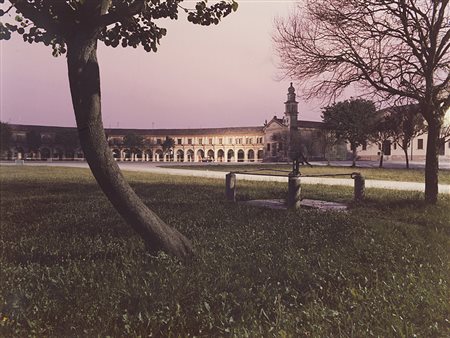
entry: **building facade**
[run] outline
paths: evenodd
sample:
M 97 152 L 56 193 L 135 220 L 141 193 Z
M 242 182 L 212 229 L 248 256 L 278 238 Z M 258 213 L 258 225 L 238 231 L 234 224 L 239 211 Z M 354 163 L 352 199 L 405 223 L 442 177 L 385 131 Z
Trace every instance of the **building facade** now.
M 298 145 L 302 154 L 310 160 L 345 160 L 351 158 L 351 152 L 348 145 L 343 142 L 337 143 L 328 138 L 329 132 L 323 122 L 298 120 L 299 111 L 294 87 L 291 82 L 284 105 L 284 114 L 279 118 L 275 116 L 260 126 L 248 127 L 181 129 L 106 129 L 105 133 L 114 158 L 119 161 L 162 162 L 282 162 L 289 160 L 294 144 Z M 57 160 L 84 160 L 83 151 L 79 145 L 76 128 L 22 125 L 11 125 L 12 137 L 8 150 L 1 155 L 2 159 Z M 408 153 L 410 160 L 424 161 L 426 153 L 427 137 L 425 133 L 412 140 Z M 381 150 L 377 144 L 369 144 L 358 148 L 358 157 L 362 160 L 376 160 L 380 158 Z M 385 160 L 404 160 L 404 151 L 394 143 L 386 142 L 383 146 Z M 450 143 L 443 142 L 440 151 L 440 160 L 450 160 Z M 126 140 L 131 135 L 141 140 L 137 145 L 127 144 Z M 172 140 L 170 148 L 165 145 L 167 139 Z
M 288 98 L 285 103 L 285 111 L 282 119 L 275 116 L 269 121 L 260 126 L 248 127 L 181 129 L 105 129 L 106 136 L 114 158 L 118 161 L 167 162 L 245 162 L 284 161 L 288 160 L 286 139 L 277 136 L 295 130 L 310 136 L 313 145 L 319 144 L 324 123 L 298 120 L 298 104 L 292 83 L 288 90 Z M 2 156 L 9 159 L 62 160 L 84 160 L 84 156 L 80 147 L 76 142 L 76 128 L 22 125 L 11 125 L 13 133 L 10 150 Z M 140 145 L 127 146 L 125 140 L 128 135 L 134 135 L 143 141 Z M 320 158 L 320 147 L 317 146 L 307 153 L 314 158 Z M 30 134 L 39 135 L 40 141 L 35 142 L 34 146 L 30 144 Z M 167 139 L 173 140 L 173 145 L 168 149 L 163 145 Z

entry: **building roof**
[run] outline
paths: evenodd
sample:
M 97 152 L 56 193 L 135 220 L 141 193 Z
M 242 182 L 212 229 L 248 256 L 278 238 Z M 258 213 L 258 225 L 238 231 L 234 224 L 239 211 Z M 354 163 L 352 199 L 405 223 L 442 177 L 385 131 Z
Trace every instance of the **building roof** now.
M 301 128 L 307 128 L 324 129 L 326 126 L 327 125 L 323 122 L 318 121 L 314 121 L 298 120 L 298 127 Z
M 138 135 L 167 136 L 178 136 L 185 135 L 183 136 L 224 135 L 222 136 L 234 135 L 263 134 L 263 126 L 255 126 L 251 127 L 235 127 L 213 128 L 203 128 L 181 129 L 146 129 L 124 128 L 105 128 L 105 131 L 110 135 L 125 135 L 131 133 Z M 10 124 L 13 131 L 23 131 L 27 132 L 33 130 L 43 133 L 53 133 L 77 129 L 74 127 L 45 126 L 37 125 L 26 125 Z

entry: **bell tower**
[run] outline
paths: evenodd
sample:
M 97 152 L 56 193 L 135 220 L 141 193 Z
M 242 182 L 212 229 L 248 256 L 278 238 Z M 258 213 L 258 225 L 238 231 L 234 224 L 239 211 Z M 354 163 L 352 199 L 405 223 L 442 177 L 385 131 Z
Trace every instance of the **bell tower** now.
M 288 126 L 291 131 L 294 130 L 298 130 L 298 103 L 296 100 L 295 87 L 294 89 L 293 84 L 291 81 L 289 89 L 288 87 L 287 101 L 285 103 L 285 116 Z

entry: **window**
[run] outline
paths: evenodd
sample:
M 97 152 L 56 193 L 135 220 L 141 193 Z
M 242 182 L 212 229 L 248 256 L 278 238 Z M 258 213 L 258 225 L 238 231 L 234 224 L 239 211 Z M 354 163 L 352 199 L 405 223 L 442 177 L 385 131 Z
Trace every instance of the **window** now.
M 267 146 L 267 151 L 270 151 L 271 147 L 270 143 L 268 143 Z
M 177 144 L 180 145 L 182 144 L 182 139 L 180 138 L 177 139 Z
M 362 151 L 367 150 L 367 144 L 365 141 L 362 145 L 362 150 L 364 150 Z
M 281 150 L 279 151 L 283 150 L 283 143 L 279 142 L 281 143 L 278 143 L 278 150 Z
M 209 138 L 209 144 L 213 144 L 213 139 L 211 138 Z
M 16 137 L 16 141 L 19 142 L 24 142 L 26 140 L 26 136 L 25 135 L 17 134 Z M 46 138 L 42 137 L 43 140 Z
M 233 139 L 231 138 L 229 138 L 229 144 L 233 144 Z
M 158 138 L 156 143 L 159 145 L 162 144 L 162 139 L 160 138 Z
M 192 138 L 188 138 L 188 144 L 191 145 L 192 143 Z
M 242 138 L 237 138 L 236 140 L 236 144 L 242 144 Z
M 397 148 L 397 143 L 394 143 L 393 145 L 393 149 L 396 150 Z
M 263 138 L 262 137 L 258 137 L 257 139 L 257 143 L 260 144 L 264 143 L 263 142 Z
M 203 142 L 202 138 L 199 138 L 198 140 L 198 144 L 202 145 L 203 143 Z
M 223 143 L 223 139 L 221 138 L 219 138 L 219 144 L 222 144 Z
M 417 148 L 418 150 L 422 150 L 423 148 L 423 139 L 418 139 L 417 142 L 418 140 L 417 144 Z

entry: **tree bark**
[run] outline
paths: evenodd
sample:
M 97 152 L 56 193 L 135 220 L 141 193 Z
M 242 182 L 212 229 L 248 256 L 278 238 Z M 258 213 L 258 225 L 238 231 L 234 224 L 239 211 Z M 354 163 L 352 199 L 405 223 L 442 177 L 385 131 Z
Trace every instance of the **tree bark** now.
M 380 151 L 380 157 L 379 168 L 382 168 L 383 167 L 383 163 L 384 153 L 383 149 Z M 383 147 L 383 145 L 381 146 Z
M 193 254 L 193 249 L 189 240 L 176 230 L 166 224 L 142 202 L 126 181 L 113 157 L 106 140 L 101 114 L 100 78 L 97 57 L 97 41 L 95 32 L 87 31 L 83 33 L 78 32 L 74 38 L 68 40 L 68 52 L 67 57 L 70 88 L 80 141 L 85 157 L 94 176 L 99 185 L 111 203 L 125 220 L 143 239 L 147 249 L 154 254 L 161 250 L 181 259 L 185 259 Z
M 427 121 L 428 123 L 428 132 L 427 147 L 425 169 L 425 201 L 429 203 L 435 204 L 437 202 L 438 194 L 438 168 L 439 170 L 438 152 L 440 129 L 440 125 L 439 121 L 436 121 L 436 118 L 432 118 Z
M 356 161 L 357 153 L 356 146 L 352 145 L 351 144 L 352 156 L 352 164 L 351 166 L 352 168 L 356 167 Z
M 406 169 L 409 169 L 409 162 L 408 151 L 407 147 L 402 147 L 403 150 L 405 155 L 406 165 Z

